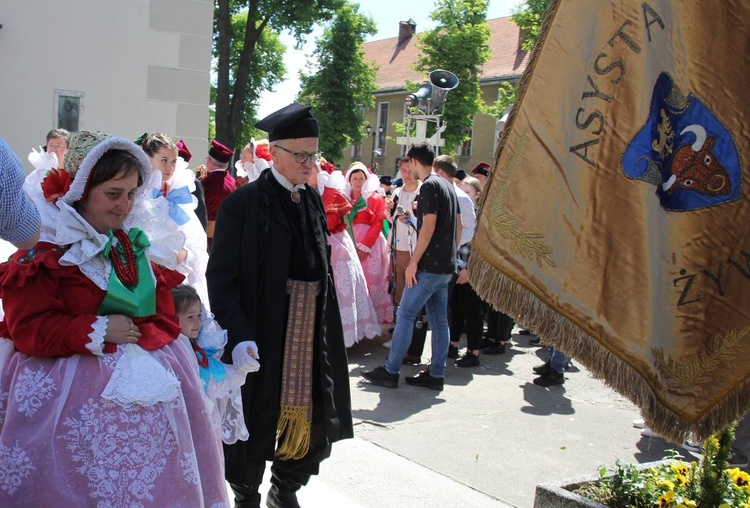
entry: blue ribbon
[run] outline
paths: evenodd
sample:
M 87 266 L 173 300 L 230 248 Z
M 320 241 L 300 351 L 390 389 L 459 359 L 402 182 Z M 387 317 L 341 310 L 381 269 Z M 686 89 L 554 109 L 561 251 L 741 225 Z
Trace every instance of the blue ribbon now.
M 215 358 L 213 357 L 219 350 L 216 348 L 205 348 L 204 351 L 208 357 L 208 367 L 199 366 L 199 370 L 200 376 L 204 383 L 204 390 L 207 390 L 211 377 L 213 377 L 217 382 L 222 380 L 226 373 L 224 364 Z M 197 351 L 195 355 L 198 355 Z
M 183 225 L 189 221 L 189 217 L 180 206 L 182 204 L 188 204 L 192 202 L 192 196 L 187 186 L 173 189 L 167 193 L 165 197 L 168 201 L 169 207 L 168 215 L 173 221 L 179 225 Z M 152 191 L 152 198 L 155 199 L 162 195 L 161 190 L 154 188 Z

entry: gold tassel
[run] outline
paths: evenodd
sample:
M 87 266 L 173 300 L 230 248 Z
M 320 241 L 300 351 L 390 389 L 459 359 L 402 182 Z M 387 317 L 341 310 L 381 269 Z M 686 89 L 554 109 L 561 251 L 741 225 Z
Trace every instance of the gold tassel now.
M 304 406 L 294 406 L 282 405 L 281 412 L 277 428 L 277 440 L 284 439 L 274 454 L 282 460 L 292 460 L 299 459 L 305 456 L 309 449 L 311 437 L 311 423 L 308 419 L 308 407 Z

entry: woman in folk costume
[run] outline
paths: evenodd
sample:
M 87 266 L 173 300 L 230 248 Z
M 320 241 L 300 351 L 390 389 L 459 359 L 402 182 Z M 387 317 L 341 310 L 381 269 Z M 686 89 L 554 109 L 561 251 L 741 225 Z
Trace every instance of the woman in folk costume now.
M 334 274 L 334 280 L 340 308 L 346 348 L 365 338 L 372 338 L 381 334 L 376 311 L 370 297 L 361 263 L 354 244 L 346 229 L 345 217 L 350 213 L 353 206 L 343 194 L 346 184 L 343 174 L 325 159 L 321 159 L 319 172 L 314 171 L 308 183 L 312 188 L 317 188 L 323 200 L 329 232 L 328 242 L 331 247 L 331 262 Z
M 353 162 L 346 173 L 346 179 L 349 197 L 353 208 L 347 219 L 351 225 L 353 236 L 372 300 L 380 323 L 393 323 L 393 306 L 388 292 L 390 272 L 387 243 L 383 233 L 383 221 L 387 219 L 385 200 L 377 191 L 380 180 L 360 162 Z
M 6 308 L 5 320 L 0 325 L 0 458 L 0 506 L 228 506 L 219 436 L 207 415 L 205 397 L 189 340 L 181 334 L 170 292 L 184 277 L 173 269 L 185 236 L 180 233 L 165 238 L 172 243 L 153 245 L 141 229 L 127 224 L 138 187 L 151 175 L 149 160 L 140 148 L 128 140 L 85 131 L 74 134 L 63 164 L 73 179 L 69 189 L 56 203 L 40 210 L 48 224 L 56 226 L 53 241 L 40 241 L 33 249 L 16 253 L 9 262 L 0 265 L 0 293 Z
M 263 170 L 270 167 L 272 159 L 269 149 L 269 144 L 268 140 L 262 140 L 256 141 L 253 137 L 251 140 L 243 149 L 241 155 L 241 159 L 235 163 L 236 175 L 236 186 L 238 188 L 251 182 L 257 180 Z
M 166 222 L 172 222 L 186 236 L 185 249 L 180 253 L 178 270 L 186 276 L 186 282 L 197 291 L 203 302 L 208 302 L 207 286 L 205 276 L 208 259 L 206 234 L 195 212 L 198 201 L 192 194 L 196 188 L 194 173 L 183 167 L 177 167 L 178 160 L 178 147 L 171 139 L 162 133 L 154 133 L 146 137 L 140 145 L 149 158 L 152 169 L 152 173 L 145 183 L 143 195 L 146 199 L 165 200 L 168 206 L 163 208 L 165 214 L 162 221 L 155 222 L 147 233 L 154 233 L 153 228 L 159 228 Z

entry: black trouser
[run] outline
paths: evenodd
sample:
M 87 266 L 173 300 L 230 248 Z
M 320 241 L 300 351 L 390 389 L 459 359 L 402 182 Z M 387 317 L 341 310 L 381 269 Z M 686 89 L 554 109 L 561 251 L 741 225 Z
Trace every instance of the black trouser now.
M 482 315 L 483 309 L 483 302 L 469 283 L 455 285 L 450 301 L 450 342 L 459 342 L 462 333 L 465 329 L 467 336 L 467 347 L 469 351 L 479 350 L 482 337 L 483 323 Z
M 515 323 L 513 319 L 507 315 L 491 308 L 489 309 L 488 318 L 487 338 L 493 340 L 500 342 L 506 342 L 510 340 L 513 327 Z
M 302 486 L 306 485 L 312 475 L 318 474 L 320 463 L 331 455 L 331 445 L 325 434 L 325 425 L 323 420 L 316 422 L 314 418 L 312 425 L 310 450 L 302 459 L 286 460 L 274 459 L 271 466 L 271 483 L 281 490 L 295 492 Z M 226 478 L 235 493 L 235 508 L 254 508 L 260 506 L 260 495 L 257 488 L 261 485 L 267 461 L 252 461 L 241 464 L 226 462 Z

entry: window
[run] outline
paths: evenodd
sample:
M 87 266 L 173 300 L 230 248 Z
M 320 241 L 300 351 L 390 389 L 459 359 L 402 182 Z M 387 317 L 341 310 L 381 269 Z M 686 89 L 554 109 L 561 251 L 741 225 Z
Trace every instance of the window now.
M 470 157 L 472 150 L 473 126 L 473 120 L 472 122 L 472 126 L 464 130 L 464 134 L 468 135 L 468 139 L 463 142 L 460 146 L 458 150 L 458 156 L 463 157 Z
M 352 146 L 351 155 L 352 160 L 360 160 L 362 157 L 362 147 L 363 141 L 359 142 L 355 142 Z M 364 105 L 358 105 L 358 110 L 361 117 L 364 117 Z
M 61 90 L 54 90 L 54 123 L 57 128 L 63 128 L 71 132 L 76 132 L 80 130 L 82 121 L 83 106 L 82 101 L 85 94 L 80 92 Z
M 386 138 L 388 122 L 389 106 L 388 101 L 383 103 L 379 103 L 378 108 L 378 133 L 375 139 L 374 155 L 380 157 L 384 157 L 386 153 Z

